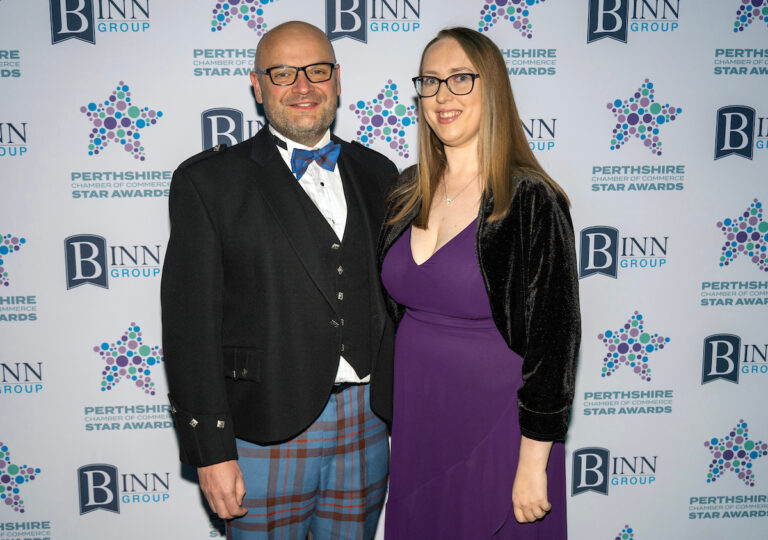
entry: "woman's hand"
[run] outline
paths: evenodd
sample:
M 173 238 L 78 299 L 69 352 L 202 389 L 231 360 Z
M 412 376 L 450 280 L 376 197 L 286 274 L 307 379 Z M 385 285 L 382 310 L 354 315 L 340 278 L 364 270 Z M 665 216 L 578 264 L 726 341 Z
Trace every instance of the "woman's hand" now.
M 516 476 L 514 482 L 512 496 L 514 514 L 517 521 L 521 523 L 533 522 L 544 517 L 551 508 L 547 495 L 547 484 L 546 467 L 552 443 L 536 441 L 523 436 L 521 440 L 520 454 Z

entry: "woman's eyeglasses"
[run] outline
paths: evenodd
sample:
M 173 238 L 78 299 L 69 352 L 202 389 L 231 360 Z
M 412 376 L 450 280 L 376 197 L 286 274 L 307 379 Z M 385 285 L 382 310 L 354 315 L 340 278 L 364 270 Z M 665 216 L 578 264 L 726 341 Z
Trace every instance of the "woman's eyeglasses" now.
M 449 91 L 455 95 L 466 95 L 472 92 L 474 85 L 475 79 L 479 78 L 480 74 L 466 73 L 457 73 L 445 79 L 441 79 L 433 76 L 420 76 L 412 78 L 417 94 L 421 97 L 431 97 L 437 94 L 442 83 L 445 83 Z

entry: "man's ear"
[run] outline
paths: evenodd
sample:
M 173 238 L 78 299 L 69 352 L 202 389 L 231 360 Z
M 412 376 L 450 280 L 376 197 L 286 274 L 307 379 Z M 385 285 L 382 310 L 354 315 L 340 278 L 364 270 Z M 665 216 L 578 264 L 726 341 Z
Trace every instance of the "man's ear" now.
M 263 104 L 263 99 L 262 92 L 260 84 L 257 73 L 252 71 L 250 74 L 250 79 L 254 90 L 254 94 L 258 103 Z
M 337 65 L 336 72 L 337 92 L 337 96 L 339 96 L 341 92 L 340 73 L 340 66 Z

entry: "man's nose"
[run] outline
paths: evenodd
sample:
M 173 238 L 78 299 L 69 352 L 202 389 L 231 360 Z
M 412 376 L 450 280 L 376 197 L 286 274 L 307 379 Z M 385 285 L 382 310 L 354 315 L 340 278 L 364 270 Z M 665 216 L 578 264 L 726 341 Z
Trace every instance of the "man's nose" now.
M 299 71 L 297 74 L 297 78 L 292 88 L 292 91 L 302 94 L 305 94 L 310 92 L 312 88 L 312 84 L 308 79 L 304 71 Z

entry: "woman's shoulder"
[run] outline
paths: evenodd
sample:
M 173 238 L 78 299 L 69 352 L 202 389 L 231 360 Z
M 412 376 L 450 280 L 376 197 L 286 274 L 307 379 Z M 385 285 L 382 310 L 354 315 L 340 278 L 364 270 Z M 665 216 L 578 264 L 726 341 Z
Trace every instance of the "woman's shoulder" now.
M 406 205 L 409 198 L 412 195 L 418 172 L 417 165 L 412 165 L 403 170 L 392 185 L 386 200 L 385 223 L 389 223 L 394 216 L 399 214 Z M 399 221 L 406 218 L 410 221 L 418 211 L 421 206 L 415 205 L 407 214 L 407 216 L 400 216 Z
M 418 173 L 418 164 L 414 164 L 402 170 L 397 179 L 395 183 L 395 189 L 412 183 L 416 181 L 416 177 Z
M 542 174 L 533 171 L 522 170 L 513 172 L 510 178 L 515 186 L 515 193 L 512 201 L 512 205 L 527 205 L 532 204 L 537 207 L 543 205 L 547 206 L 554 205 L 562 208 L 567 209 L 569 205 L 567 198 L 561 190 L 551 184 Z

